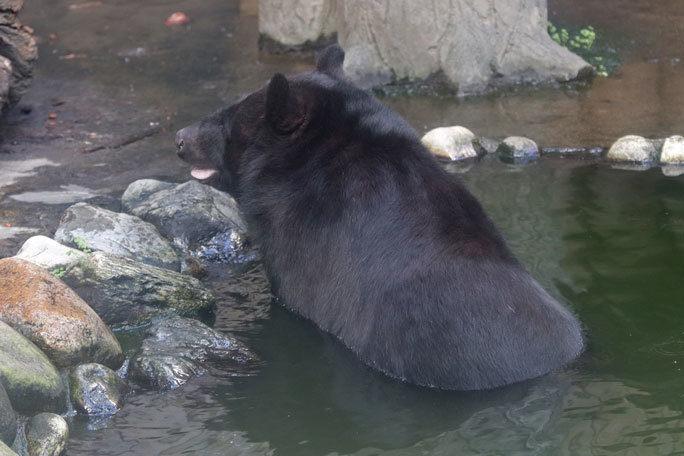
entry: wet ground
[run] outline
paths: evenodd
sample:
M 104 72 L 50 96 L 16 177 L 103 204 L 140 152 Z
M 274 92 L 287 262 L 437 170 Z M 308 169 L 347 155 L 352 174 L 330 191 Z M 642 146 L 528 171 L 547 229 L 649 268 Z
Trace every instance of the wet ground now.
M 234 332 L 261 353 L 267 364 L 258 376 L 232 379 L 210 374 L 171 394 L 140 393 L 110 422 L 96 424 L 74 418 L 70 454 L 360 454 L 669 454 L 684 451 L 681 362 L 684 351 L 681 279 L 684 268 L 682 177 L 667 177 L 657 168 L 642 173 L 617 170 L 589 161 L 550 156 L 528 166 L 504 165 L 492 157 L 471 167 L 462 175 L 510 240 L 512 247 L 543 285 L 577 312 L 587 329 L 590 351 L 580 363 L 554 376 L 495 392 L 472 395 L 436 393 L 398 385 L 365 370 L 348 352 L 309 325 L 273 306 L 257 273 L 251 270 L 215 271 L 209 283 L 226 301 L 240 304 L 221 307 L 215 327 Z M 187 167 L 173 156 L 174 131 L 266 82 L 275 71 L 294 72 L 311 69 L 311 58 L 262 55 L 257 49 L 256 1 L 156 1 L 108 0 L 79 4 L 73 0 L 31 0 L 20 17 L 40 38 L 40 58 L 31 90 L 0 128 L 0 257 L 9 256 L 32 234 L 52 235 L 66 206 L 85 199 L 117 211 L 121 193 L 132 180 L 150 177 L 176 181 L 188 179 Z M 624 65 L 609 78 L 598 78 L 591 86 L 523 89 L 466 99 L 413 96 L 385 97 L 386 102 L 406 117 L 420 133 L 436 126 L 460 124 L 484 136 L 528 135 L 544 146 L 606 146 L 624 133 L 658 137 L 684 133 L 684 46 L 681 42 L 684 8 L 679 1 L 590 0 L 550 0 L 550 17 L 557 26 L 594 26 L 606 46 L 614 49 Z M 165 17 L 182 9 L 193 21 L 181 27 L 165 27 Z M 225 277 L 231 274 L 244 290 L 227 289 Z

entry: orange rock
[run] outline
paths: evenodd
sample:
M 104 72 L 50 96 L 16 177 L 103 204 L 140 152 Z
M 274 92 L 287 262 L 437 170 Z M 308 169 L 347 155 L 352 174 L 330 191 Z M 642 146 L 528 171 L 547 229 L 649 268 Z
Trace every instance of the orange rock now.
M 57 118 L 57 114 L 53 113 L 50 113 L 48 116 L 49 119 L 55 119 Z
M 166 20 L 165 24 L 168 26 L 183 24 L 190 22 L 190 19 L 185 13 L 181 12 L 175 12 Z
M 95 312 L 72 290 L 52 274 L 29 262 L 18 258 L 5 258 L 0 261 L 0 319 L 37 345 L 57 367 L 62 368 L 88 362 L 97 362 L 115 369 L 119 367 L 123 361 L 123 356 L 119 342 L 111 331 Z

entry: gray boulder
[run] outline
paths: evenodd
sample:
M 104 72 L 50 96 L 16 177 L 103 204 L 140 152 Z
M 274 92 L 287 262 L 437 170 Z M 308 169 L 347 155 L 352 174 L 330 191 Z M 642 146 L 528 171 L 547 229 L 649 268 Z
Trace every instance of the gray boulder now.
M 499 145 L 496 151 L 499 156 L 505 161 L 522 162 L 534 160 L 538 158 L 540 154 L 539 148 L 533 140 L 523 137 L 512 136 L 504 139 Z
M 660 164 L 680 164 L 684 163 L 684 137 L 677 135 L 667 138 L 663 143 L 660 159 Z
M 80 238 L 87 244 L 88 249 L 102 251 L 131 258 L 146 264 L 180 271 L 180 260 L 176 252 L 171 246 L 159 233 L 153 225 L 128 214 L 114 212 L 84 203 L 78 203 L 68 208 L 60 221 L 60 225 L 55 234 L 55 240 L 63 244 L 73 247 L 79 247 L 73 239 Z
M 0 440 L 0 456 L 19 456 L 15 452 L 4 443 Z
M 643 137 L 635 135 L 629 135 L 620 138 L 611 146 L 606 156 L 607 161 L 619 162 L 648 163 L 655 161 L 658 155 L 658 151 L 653 142 Z
M 260 45 L 272 52 L 305 51 L 321 47 L 326 44 L 334 42 L 337 25 L 336 20 L 336 5 L 334 1 L 326 0 L 259 0 L 259 23 Z
M 363 0 L 319 0 L 312 2 L 297 0 L 260 0 L 260 32 L 286 45 L 317 43 L 336 32 L 338 41 L 348 54 L 343 67 L 348 76 L 365 86 L 395 82 L 432 79 L 446 82 L 460 94 L 478 92 L 488 88 L 517 83 L 552 83 L 593 76 L 593 68 L 581 58 L 554 42 L 547 33 L 547 0 L 541 0 L 438 0 L 427 3 L 407 0 L 381 0 L 370 2 Z
M 27 424 L 26 430 L 27 448 L 29 456 L 59 456 L 63 454 L 67 444 L 69 433 L 68 423 L 61 416 L 51 413 L 42 413 L 33 417 Z
M 0 441 L 10 446 L 13 444 L 15 438 L 17 426 L 16 417 L 15 413 L 9 398 L 1 382 L 0 384 Z
M 239 257 L 245 241 L 246 225 L 241 217 L 235 200 L 226 193 L 192 180 L 182 184 L 171 184 L 149 179 L 135 181 L 129 186 L 122 197 L 122 205 L 125 211 L 153 224 L 163 235 L 172 240 L 179 247 L 195 251 L 198 256 L 211 260 L 224 261 Z
M 48 237 L 47 236 L 34 236 L 25 241 L 15 257 L 28 261 L 48 271 L 64 268 L 73 262 L 85 256 L 85 254 L 77 249 L 68 247 Z
M 15 410 L 23 414 L 30 414 L 37 411 L 46 411 L 61 412 L 66 408 L 66 392 L 65 387 L 57 370 L 47 357 L 33 343 L 4 323 L 0 320 L 0 380 L 12 403 Z
M 25 92 L 30 84 L 32 78 L 33 66 L 37 58 L 37 48 L 32 29 L 21 24 L 16 16 L 23 5 L 23 0 L 0 0 L 0 44 L 0 54 L 2 58 L 2 75 L 0 80 L 6 78 L 9 72 L 9 83 L 5 95 L 0 101 L 0 112 L 6 112 L 8 108 L 17 102 Z M 9 59 L 10 65 L 6 64 Z
M 465 127 L 457 126 L 451 127 L 442 127 L 433 129 L 424 135 L 421 140 L 424 146 L 434 155 L 440 158 L 452 160 L 459 160 L 476 157 L 487 153 L 480 145 L 477 138 L 474 133 Z
M 172 390 L 184 384 L 191 378 L 207 371 L 206 364 L 210 362 L 232 372 L 240 373 L 240 367 L 256 359 L 255 355 L 243 344 L 235 339 L 220 333 L 198 321 L 179 317 L 158 320 L 148 330 L 149 337 L 144 340 L 140 353 L 132 359 L 129 374 L 129 378 L 161 390 Z
M 62 279 L 68 285 L 108 324 L 138 323 L 156 315 L 167 313 L 175 313 L 187 316 L 202 316 L 212 313 L 215 308 L 215 302 L 209 291 L 196 279 L 177 272 L 140 263 L 128 258 L 110 254 L 105 252 L 94 252 L 68 267 Z
M 80 413 L 92 416 L 114 415 L 122 406 L 125 396 L 130 390 L 127 384 L 112 370 L 102 365 L 94 363 L 79 365 L 69 376 L 69 381 L 71 400 L 75 409 Z

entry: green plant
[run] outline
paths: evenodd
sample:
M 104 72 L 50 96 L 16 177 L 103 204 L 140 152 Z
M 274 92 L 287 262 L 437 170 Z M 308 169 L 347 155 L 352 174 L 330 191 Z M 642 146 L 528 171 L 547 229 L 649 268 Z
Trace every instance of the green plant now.
M 92 252 L 92 249 L 89 248 L 86 242 L 83 238 L 79 237 L 74 237 L 73 241 L 76 245 L 82 252 L 87 254 Z
M 52 274 L 58 278 L 62 278 L 66 272 L 66 269 L 63 267 L 57 267 L 59 268 L 55 268 L 50 271 L 51 273 Z
M 593 26 L 589 26 L 582 28 L 576 33 L 572 34 L 566 29 L 556 27 L 552 22 L 548 21 L 547 26 L 548 32 L 552 39 L 560 45 L 582 57 L 594 66 L 598 76 L 606 77 L 609 73 L 609 69 L 604 63 L 604 56 L 599 54 L 601 53 L 595 49 L 595 44 L 597 36 Z

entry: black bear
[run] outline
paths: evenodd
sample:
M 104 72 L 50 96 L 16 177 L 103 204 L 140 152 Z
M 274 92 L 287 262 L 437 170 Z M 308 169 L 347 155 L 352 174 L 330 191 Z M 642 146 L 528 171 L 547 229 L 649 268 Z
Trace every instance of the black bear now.
M 337 337 L 370 366 L 390 376 L 414 384 L 450 390 L 475 390 L 492 388 L 540 376 L 575 359 L 583 349 L 583 334 L 578 320 L 538 284 L 513 255 L 499 231 L 470 192 L 432 157 L 405 120 L 346 79 L 342 69 L 344 52 L 338 45 L 323 50 L 315 71 L 287 77 L 277 73 L 266 86 L 233 105 L 177 132 L 176 141 L 179 156 L 193 165 L 192 176 L 225 188 L 236 197 L 252 236 L 257 242 L 275 294 L 283 305 Z

